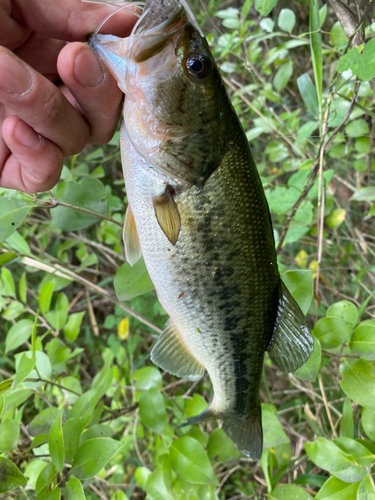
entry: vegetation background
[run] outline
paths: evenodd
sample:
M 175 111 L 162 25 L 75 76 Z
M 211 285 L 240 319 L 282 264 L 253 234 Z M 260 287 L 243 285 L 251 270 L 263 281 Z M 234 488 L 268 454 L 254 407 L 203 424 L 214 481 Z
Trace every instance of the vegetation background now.
M 374 132 L 375 46 L 374 1 L 278 0 L 210 0 L 204 12 L 200 3 L 195 6 L 255 155 L 272 214 L 282 277 L 312 324 L 315 346 L 311 360 L 295 374 L 284 375 L 266 359 L 261 390 L 263 405 L 264 453 L 256 466 L 238 452 L 215 421 L 176 429 L 188 417 L 202 412 L 213 395 L 208 377 L 191 384 L 162 372 L 149 361 L 149 351 L 167 318 L 156 297 L 142 260 L 132 268 L 123 261 L 122 228 L 127 200 L 120 166 L 118 132 L 108 145 L 88 149 L 66 161 L 60 183 L 50 192 L 32 196 L 6 190 L 0 191 L 0 340 L 0 498 L 34 498 L 38 500 L 131 499 L 168 500 L 260 499 L 375 500 L 374 478 L 375 450 L 375 239 Z

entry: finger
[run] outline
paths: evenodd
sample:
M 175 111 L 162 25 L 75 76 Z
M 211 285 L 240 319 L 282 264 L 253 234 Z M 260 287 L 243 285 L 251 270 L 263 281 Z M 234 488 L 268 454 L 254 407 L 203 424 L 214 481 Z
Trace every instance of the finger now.
M 119 7 L 112 5 L 101 5 L 90 3 L 86 3 L 79 0 L 66 0 L 57 2 L 40 0 L 14 0 L 17 10 L 15 17 L 18 22 L 30 27 L 34 30 L 49 37 L 72 41 L 85 41 L 87 36 L 94 32 L 103 19 L 110 13 L 115 11 Z M 122 9 L 108 20 L 103 28 L 103 33 L 110 33 L 120 36 L 127 36 L 130 32 L 138 17 Z
M 59 179 L 63 163 L 63 158 L 61 150 L 54 144 L 38 134 L 24 122 L 15 116 L 10 116 L 5 119 L 2 126 L 3 138 L 11 153 L 0 170 L 0 185 L 6 188 L 19 190 L 31 193 L 46 191 L 50 189 L 56 184 Z
M 30 35 L 32 30 L 28 27 L 24 25 L 18 23 L 15 19 L 11 17 L 12 13 L 12 8 L 10 0 L 0 0 L 0 23 L 1 27 L 0 32 L 0 45 L 5 46 L 12 50 L 17 47 L 21 45 L 25 42 Z
M 110 140 L 114 132 L 121 113 L 123 95 L 116 82 L 105 68 L 101 66 L 99 61 L 90 49 L 82 43 L 77 42 L 66 45 L 59 55 L 57 66 L 61 78 L 77 102 L 90 128 L 89 143 L 105 143 Z
M 59 53 L 66 43 L 61 40 L 52 39 L 38 33 L 34 32 L 23 45 L 14 51 L 17 56 L 51 81 L 55 82 L 58 77 L 57 66 L 57 58 Z
M 61 150 L 65 156 L 78 153 L 83 149 L 89 136 L 89 126 L 79 111 L 72 106 L 56 86 L 19 59 L 12 53 L 6 49 L 0 47 L 0 100 L 10 112 L 6 113 L 16 115 L 32 127 L 35 131 L 56 144 Z

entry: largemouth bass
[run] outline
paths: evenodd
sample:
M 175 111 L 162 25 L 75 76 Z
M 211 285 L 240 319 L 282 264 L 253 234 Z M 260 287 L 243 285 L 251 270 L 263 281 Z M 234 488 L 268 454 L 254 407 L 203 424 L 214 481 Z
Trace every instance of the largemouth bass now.
M 281 280 L 277 265 L 271 218 L 263 189 L 245 134 L 232 106 L 207 42 L 178 0 L 147 0 L 141 16 L 129 39 L 98 35 L 92 41 L 93 48 L 110 70 L 125 94 L 124 119 L 121 131 L 121 152 L 128 202 L 124 234 L 126 258 L 133 265 L 142 254 L 159 299 L 171 319 L 151 351 L 151 360 L 169 373 L 191 380 L 198 380 L 207 369 L 214 389 L 214 397 L 208 409 L 187 423 L 194 423 L 213 417 L 223 419 L 223 429 L 245 455 L 259 461 L 262 451 L 261 407 L 259 393 L 265 350 L 276 365 L 284 372 L 295 371 L 309 358 L 313 343 L 304 315 Z

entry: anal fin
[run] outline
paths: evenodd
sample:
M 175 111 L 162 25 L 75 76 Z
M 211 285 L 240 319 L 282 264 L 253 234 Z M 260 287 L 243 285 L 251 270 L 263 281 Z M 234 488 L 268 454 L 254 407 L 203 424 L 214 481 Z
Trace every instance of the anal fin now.
M 123 237 L 125 246 L 125 254 L 127 262 L 132 266 L 141 258 L 142 252 L 135 223 L 134 216 L 129 204 L 128 204 L 126 212 L 124 227 Z
M 204 372 L 204 368 L 195 358 L 185 344 L 179 333 L 170 320 L 169 320 L 165 329 L 158 339 L 151 352 L 151 361 L 169 373 L 190 380 L 197 380 L 203 376 Z
M 179 235 L 181 223 L 179 211 L 176 203 L 173 198 L 174 192 L 173 188 L 169 185 L 167 185 L 164 193 L 160 196 L 152 198 L 156 217 L 160 227 L 172 245 L 176 245 Z
M 282 281 L 280 279 L 279 296 L 279 305 L 272 337 L 269 345 L 267 349 L 269 356 L 276 366 L 285 373 L 293 372 L 302 366 L 309 358 L 313 350 L 313 340 L 304 315 L 296 302 Z

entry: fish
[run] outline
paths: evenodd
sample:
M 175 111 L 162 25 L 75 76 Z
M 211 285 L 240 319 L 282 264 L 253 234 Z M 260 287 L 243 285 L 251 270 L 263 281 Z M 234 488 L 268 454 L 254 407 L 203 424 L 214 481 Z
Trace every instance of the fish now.
M 261 458 L 263 442 L 261 414 L 260 387 L 265 351 L 279 369 L 286 373 L 295 371 L 307 361 L 313 349 L 313 341 L 305 316 L 282 281 L 278 270 L 271 217 L 262 184 L 244 131 L 232 105 L 208 44 L 191 12 L 187 13 L 185 0 L 147 0 L 131 35 L 124 39 L 109 35 L 96 35 L 91 38 L 92 48 L 109 70 L 125 95 L 120 143 L 122 163 L 128 201 L 124 227 L 126 260 L 133 266 L 142 256 L 161 304 L 170 317 L 151 352 L 151 361 L 170 374 L 193 381 L 201 378 L 207 370 L 213 387 L 214 398 L 204 412 L 187 420 L 187 426 L 213 418 L 223 420 L 222 428 L 244 455 L 257 462 Z

